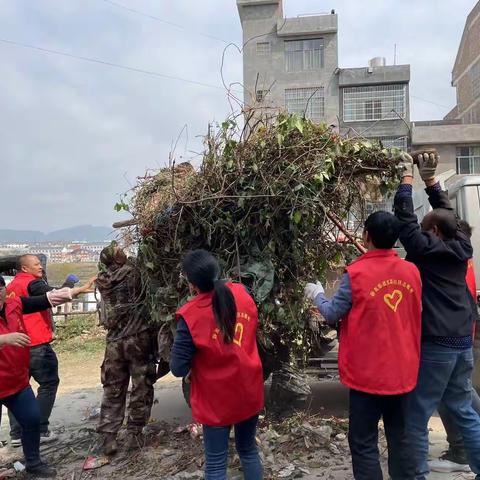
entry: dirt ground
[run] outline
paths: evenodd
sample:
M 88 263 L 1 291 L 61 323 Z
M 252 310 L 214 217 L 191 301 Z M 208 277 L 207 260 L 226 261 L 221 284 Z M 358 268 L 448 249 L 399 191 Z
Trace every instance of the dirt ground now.
M 87 472 L 82 470 L 86 457 L 90 454 L 95 455 L 98 447 L 98 438 L 94 431 L 102 394 L 99 375 L 103 354 L 101 349 L 90 351 L 63 352 L 59 353 L 61 383 L 57 400 L 52 416 L 52 428 L 60 437 L 57 443 L 42 447 L 45 457 L 55 464 L 59 472 L 58 478 L 63 480 L 110 479 L 202 479 L 202 447 L 200 437 L 192 438 L 188 431 L 175 433 L 175 428 L 191 423 L 190 411 L 183 399 L 180 382 L 169 375 L 157 383 L 155 389 L 155 400 L 151 423 L 147 428 L 149 441 L 147 447 L 134 454 L 120 454 L 108 465 Z M 308 418 L 295 419 L 285 432 L 279 426 L 272 435 L 271 427 L 261 429 L 259 433 L 262 455 L 269 466 L 267 479 L 292 478 L 342 480 L 353 479 L 345 433 L 347 426 L 345 418 L 348 407 L 348 392 L 336 381 L 324 381 L 313 384 L 313 404 L 316 424 Z M 434 418 L 431 423 L 431 456 L 439 455 L 446 445 L 443 429 L 438 419 Z M 3 447 L 0 451 L 0 467 L 22 457 L 20 450 Z M 431 480 L 474 479 L 473 475 L 461 474 L 431 474 Z M 234 458 L 229 479 L 243 479 L 238 469 L 238 459 Z M 0 438 L 5 441 L 8 436 L 7 416 L 3 415 Z M 310 435 L 309 429 L 327 431 L 328 441 L 319 441 L 318 432 Z M 311 445 L 307 442 L 309 438 L 318 443 Z

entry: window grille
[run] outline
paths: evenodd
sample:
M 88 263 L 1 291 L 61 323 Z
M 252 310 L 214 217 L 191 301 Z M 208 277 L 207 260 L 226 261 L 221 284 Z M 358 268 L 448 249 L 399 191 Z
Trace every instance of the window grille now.
M 358 87 L 347 87 L 343 89 L 343 117 L 345 122 L 360 121 L 366 121 L 389 120 L 401 118 L 405 118 L 406 114 L 406 85 L 400 84 L 394 84 L 392 85 L 381 85 Z
M 408 146 L 408 139 L 405 135 L 400 137 L 377 137 L 371 138 L 371 140 L 381 142 L 385 148 L 397 148 L 401 150 L 407 150 Z
M 457 174 L 480 174 L 480 146 L 471 146 L 469 147 L 458 147 L 457 150 L 456 162 L 457 166 Z
M 256 45 L 256 54 L 263 57 L 270 56 L 271 52 L 271 46 L 270 42 L 257 42 Z
M 285 90 L 285 107 L 289 113 L 295 113 L 302 116 L 304 115 L 308 118 L 314 121 L 319 122 L 324 119 L 324 87 L 313 87 L 311 88 L 307 88 L 289 89 Z
M 257 90 L 256 93 L 256 102 L 258 103 L 262 103 L 268 93 L 268 90 Z
M 480 97 L 480 60 L 479 60 L 471 67 L 470 72 L 470 77 L 472 89 L 472 94 L 474 99 L 475 99 Z

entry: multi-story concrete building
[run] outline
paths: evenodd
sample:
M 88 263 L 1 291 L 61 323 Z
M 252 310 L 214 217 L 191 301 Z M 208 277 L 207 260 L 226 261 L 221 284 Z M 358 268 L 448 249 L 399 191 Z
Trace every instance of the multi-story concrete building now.
M 345 135 L 355 135 L 380 140 L 385 146 L 407 149 L 409 142 L 409 122 L 410 116 L 409 95 L 410 65 L 386 66 L 383 58 L 371 59 L 368 67 L 343 69 L 339 69 L 340 127 L 341 133 Z
M 452 73 L 452 86 L 456 87 L 457 99 L 457 104 L 447 116 L 445 120 L 460 119 L 463 124 L 475 124 L 480 123 L 480 0 L 468 16 L 455 62 Z
M 457 104 L 442 121 L 422 122 L 413 122 L 412 127 L 412 148 L 419 149 L 430 147 L 435 147 L 440 153 L 439 173 L 451 170 L 457 174 L 480 174 L 480 11 L 480 2 L 478 2 L 468 16 L 452 72 L 452 85 L 456 88 Z
M 250 105 L 274 113 L 281 109 L 305 115 L 315 121 L 334 125 L 342 134 L 383 140 L 385 146 L 407 147 L 409 140 L 409 91 L 410 71 L 409 66 L 386 66 L 384 59 L 373 59 L 366 68 L 340 69 L 338 58 L 338 20 L 334 11 L 319 15 L 284 18 L 282 0 L 236 0 L 243 29 L 244 102 L 247 109 Z

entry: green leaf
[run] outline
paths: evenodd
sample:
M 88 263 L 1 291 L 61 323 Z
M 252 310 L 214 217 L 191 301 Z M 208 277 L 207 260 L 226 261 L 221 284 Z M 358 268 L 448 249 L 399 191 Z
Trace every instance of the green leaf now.
M 317 184 L 322 185 L 324 182 L 324 174 L 322 173 L 318 174 L 316 174 L 314 175 L 314 179 Z
M 304 130 L 304 125 L 303 121 L 299 116 L 295 115 L 293 118 L 293 125 L 302 135 Z
M 298 210 L 294 212 L 293 218 L 293 222 L 294 220 L 295 224 L 299 224 L 301 222 L 302 218 L 302 212 Z

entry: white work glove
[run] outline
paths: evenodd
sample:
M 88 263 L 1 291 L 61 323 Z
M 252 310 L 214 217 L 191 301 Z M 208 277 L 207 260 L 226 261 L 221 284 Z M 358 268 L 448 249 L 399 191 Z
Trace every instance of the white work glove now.
M 398 165 L 402 175 L 402 178 L 407 177 L 413 177 L 414 175 L 414 163 L 413 159 L 409 154 L 405 152 L 401 152 L 398 157 L 399 161 L 400 160 Z
M 423 154 L 418 154 L 417 159 L 418 169 L 421 177 L 424 182 L 427 182 L 435 179 L 435 175 L 439 160 L 438 154 L 430 153 L 430 154 L 427 153 Z
M 325 292 L 323 285 L 318 281 L 314 284 L 315 283 L 307 283 L 304 290 L 304 297 L 309 300 L 313 301 L 320 294 L 324 294 Z

